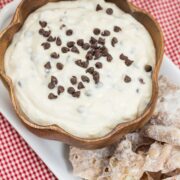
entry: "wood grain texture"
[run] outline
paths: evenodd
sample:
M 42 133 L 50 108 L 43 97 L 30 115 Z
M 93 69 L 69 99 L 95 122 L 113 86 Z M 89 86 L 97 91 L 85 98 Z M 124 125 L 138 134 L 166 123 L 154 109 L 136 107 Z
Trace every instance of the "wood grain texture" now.
M 155 46 L 156 52 L 156 65 L 152 75 L 153 87 L 152 97 L 150 102 L 148 106 L 142 115 L 135 120 L 117 125 L 110 133 L 100 138 L 90 139 L 80 138 L 68 133 L 61 128 L 55 125 L 46 126 L 42 126 L 34 123 L 23 113 L 17 100 L 14 91 L 12 82 L 10 78 L 6 75 L 4 65 L 4 57 L 6 50 L 10 44 L 12 40 L 14 35 L 22 26 L 28 15 L 38 8 L 44 5 L 49 2 L 56 2 L 61 0 L 23 0 L 17 9 L 13 19 L 9 26 L 5 30 L 0 33 L 0 77 L 9 92 L 13 106 L 19 118 L 28 129 L 35 134 L 41 137 L 49 139 L 57 140 L 75 146 L 86 149 L 92 149 L 101 148 L 112 144 L 118 141 L 123 135 L 127 133 L 135 130 L 143 126 L 147 123 L 151 116 L 154 110 L 156 104 L 158 93 L 158 75 L 161 64 L 163 58 L 164 48 L 164 44 L 163 35 L 161 30 L 157 22 L 148 14 L 142 10 L 135 6 L 125 0 L 107 0 L 107 2 L 112 2 L 116 4 L 119 8 L 126 12 L 130 14 L 141 23 L 146 27 L 152 38 Z

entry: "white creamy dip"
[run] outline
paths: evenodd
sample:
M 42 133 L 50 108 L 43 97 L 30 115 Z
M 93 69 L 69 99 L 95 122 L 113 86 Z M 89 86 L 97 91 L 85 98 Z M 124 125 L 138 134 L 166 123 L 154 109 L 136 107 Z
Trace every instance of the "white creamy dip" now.
M 125 13 L 113 4 L 104 2 L 103 0 L 77 0 L 79 1 L 49 3 L 31 14 L 27 19 L 19 32 L 15 34 L 14 38 L 5 55 L 5 69 L 7 74 L 12 80 L 14 87 L 16 96 L 22 110 L 34 123 L 42 125 L 50 125 L 55 124 L 61 127 L 68 132 L 76 136 L 86 138 L 91 138 L 100 137 L 108 133 L 120 123 L 133 120 L 138 116 L 142 114 L 150 101 L 152 93 L 151 67 L 154 68 L 155 62 L 155 49 L 151 37 L 145 28 L 130 15 Z M 88 67 L 79 67 L 77 60 L 86 61 L 86 55 L 91 49 L 85 50 L 88 46 L 91 36 L 98 40 L 100 37 L 105 39 L 105 45 L 99 44 L 90 53 L 90 58 Z M 98 51 L 102 51 L 104 45 L 109 51 L 95 60 L 93 52 L 98 56 Z M 67 53 L 62 53 L 62 47 L 66 51 L 69 40 L 75 42 L 75 48 L 70 48 Z M 86 72 L 89 67 L 94 67 L 95 72 L 94 75 Z M 83 39 L 85 46 L 82 47 L 76 44 L 79 39 Z M 78 89 L 79 82 L 83 83 L 84 88 Z M 82 75 L 87 76 L 84 80 L 89 82 L 83 82 L 81 78 Z M 61 93 L 57 90 L 59 86 L 63 86 Z M 99 34 L 98 30 L 96 28 L 100 30 L 103 35 Z M 70 81 L 72 76 L 76 77 Z M 99 4 L 102 9 L 96 6 Z M 53 36 L 51 38 L 43 36 Z

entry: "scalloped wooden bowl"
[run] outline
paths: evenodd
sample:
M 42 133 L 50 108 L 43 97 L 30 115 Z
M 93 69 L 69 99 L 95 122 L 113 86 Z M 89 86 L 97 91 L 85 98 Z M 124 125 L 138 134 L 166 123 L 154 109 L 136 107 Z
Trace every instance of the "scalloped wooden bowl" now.
M 152 17 L 142 10 L 129 3 L 125 0 L 107 0 L 107 2 L 112 2 L 116 4 L 119 8 L 126 12 L 130 14 L 136 19 L 144 25 L 149 32 L 153 40 L 156 50 L 156 65 L 152 75 L 153 87 L 152 98 L 148 106 L 142 115 L 136 119 L 129 122 L 119 124 L 108 134 L 103 137 L 94 139 L 90 139 L 80 138 L 72 135 L 61 128 L 55 125 L 43 126 L 33 123 L 22 111 L 16 98 L 14 91 L 12 82 L 10 78 L 6 75 L 4 67 L 4 57 L 6 50 L 10 44 L 12 40 L 14 35 L 21 27 L 29 14 L 33 12 L 33 11 L 49 2 L 56 2 L 60 0 L 23 0 L 17 9 L 13 19 L 9 26 L 2 32 L 0 34 L 0 77 L 7 88 L 10 94 L 13 105 L 16 112 L 18 116 L 28 129 L 32 132 L 41 137 L 51 139 L 58 140 L 71 145 L 87 149 L 92 149 L 104 147 L 116 142 L 125 134 L 138 128 L 142 127 L 150 118 L 154 110 L 156 104 L 158 93 L 158 75 L 163 56 L 164 45 L 162 32 L 158 24 Z

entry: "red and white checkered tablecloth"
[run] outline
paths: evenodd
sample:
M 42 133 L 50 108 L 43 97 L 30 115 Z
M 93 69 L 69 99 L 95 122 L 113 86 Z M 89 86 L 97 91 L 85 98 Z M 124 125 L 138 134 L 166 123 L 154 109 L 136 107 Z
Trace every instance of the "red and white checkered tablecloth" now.
M 48 179 L 56 179 L 56 178 L 43 162 L 20 136 L 16 131 L 3 116 L 0 112 L 0 179 L 7 180 L 12 179 L 10 180 L 31 179 L 41 180 Z M 164 34 L 165 40 L 165 52 L 168 57 L 180 68 L 180 1 L 178 0 L 131 0 L 133 3 L 149 12 L 157 19 L 161 26 Z M 13 0 L 0 0 L 0 8 L 2 8 L 8 3 Z

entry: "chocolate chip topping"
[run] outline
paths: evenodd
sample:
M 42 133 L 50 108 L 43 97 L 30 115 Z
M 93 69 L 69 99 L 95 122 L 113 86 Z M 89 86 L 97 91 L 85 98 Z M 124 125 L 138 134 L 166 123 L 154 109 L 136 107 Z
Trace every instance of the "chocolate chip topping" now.
M 50 89 L 54 89 L 55 88 L 55 84 L 51 82 L 48 84 L 48 88 Z
M 84 84 L 81 82 L 79 82 L 78 85 L 78 89 L 82 89 L 85 88 Z
M 151 72 L 152 70 L 152 66 L 150 65 L 145 65 L 145 71 L 147 72 Z
M 54 100 L 52 99 L 57 99 L 57 96 L 52 93 L 51 92 L 48 96 L 49 99 Z
M 77 84 L 77 77 L 76 76 L 72 76 L 70 80 L 70 81 L 72 84 L 73 85 Z
M 40 35 L 43 35 L 44 31 L 44 29 L 40 29 L 39 32 Z
M 107 61 L 110 62 L 114 59 L 113 58 L 109 53 L 107 56 Z
M 54 83 L 52 84 L 57 85 L 58 83 L 58 81 L 56 77 L 55 76 L 51 76 L 51 83 Z
M 127 74 L 124 79 L 125 82 L 127 83 L 131 82 L 131 79 Z
M 48 62 L 43 66 L 47 69 L 51 69 L 51 64 L 52 63 Z
M 67 90 L 68 93 L 72 95 L 74 92 L 75 94 L 75 89 L 73 87 L 69 87 Z
M 106 12 L 108 15 L 112 15 L 113 13 L 113 9 L 112 8 L 108 8 L 106 11 Z
M 74 32 L 70 29 L 66 31 L 66 35 L 68 36 L 71 36 L 73 33 Z
M 82 75 L 81 78 L 83 82 L 85 82 L 89 83 L 90 81 L 89 77 L 88 77 L 84 75 Z
M 87 68 L 89 64 L 89 62 L 87 61 L 77 60 L 76 59 L 75 64 L 83 68 Z
M 57 62 L 56 67 L 58 70 L 62 70 L 64 66 L 62 63 L 58 63 Z
M 40 26 L 43 28 L 45 28 L 47 26 L 47 22 L 45 21 L 39 21 Z
M 58 86 L 58 90 L 57 91 L 58 95 L 59 95 L 65 91 L 64 87 L 62 86 Z
M 109 36 L 111 34 L 109 30 L 105 30 L 100 34 L 103 36 Z
M 99 11 L 103 9 L 100 4 L 97 4 L 96 9 L 96 11 Z
M 96 71 L 94 71 L 93 74 L 93 79 L 95 82 L 95 84 L 98 84 L 99 82 L 100 76 L 98 72 Z
M 87 73 L 93 74 L 94 72 L 94 67 L 91 67 L 87 69 L 86 72 Z
M 120 32 L 121 30 L 122 29 L 118 26 L 114 26 L 114 32 Z
M 49 37 L 51 33 L 50 29 L 49 31 L 43 31 L 43 34 L 41 34 L 45 37 Z
M 50 48 L 51 44 L 50 46 L 50 43 L 46 42 L 41 44 L 45 50 Z
M 98 28 L 95 28 L 93 31 L 93 32 L 95 35 L 99 35 L 101 32 L 102 31 Z
M 73 93 L 72 96 L 78 98 L 80 97 L 80 91 L 77 91 Z
M 128 59 L 126 59 L 125 62 L 126 66 L 130 66 L 134 61 L 132 61 Z
M 118 43 L 118 39 L 115 37 L 113 37 L 111 41 L 111 45 L 114 47 L 116 46 L 114 45 Z
M 105 43 L 105 39 L 100 37 L 98 40 L 98 43 L 102 45 L 106 44 Z
M 60 57 L 59 54 L 56 53 L 56 52 L 52 52 L 54 53 L 51 53 L 51 58 L 58 59 Z
M 56 41 L 56 37 L 49 36 L 47 40 L 48 42 L 52 42 Z
M 70 41 L 67 43 L 67 47 L 72 48 L 75 44 L 75 42 L 74 41 Z
M 56 45 L 59 46 L 61 46 L 62 42 L 60 38 L 58 36 L 56 40 Z
M 97 43 L 97 39 L 93 37 L 92 36 L 89 42 L 92 44 L 96 44 Z
M 98 62 L 95 64 L 96 68 L 101 69 L 103 66 L 101 62 Z
M 62 47 L 61 49 L 62 53 L 66 53 L 70 51 L 69 48 L 65 47 Z
M 88 60 L 92 60 L 93 58 L 93 54 L 90 52 L 89 51 L 86 55 L 86 59 Z
M 79 54 L 79 51 L 77 47 L 75 46 L 74 45 L 71 49 L 71 53 L 72 52 Z
M 77 45 L 82 47 L 84 44 L 84 40 L 83 39 L 79 39 L 78 41 L 77 39 Z
M 102 51 L 100 49 L 96 49 L 98 50 L 95 50 L 95 55 L 94 53 L 95 59 L 94 57 L 95 60 L 99 59 L 102 55 Z
M 88 43 L 84 43 L 82 47 L 84 50 L 88 50 L 90 48 L 90 44 Z
M 120 57 L 121 60 L 125 60 L 129 58 L 122 53 L 120 56 Z

